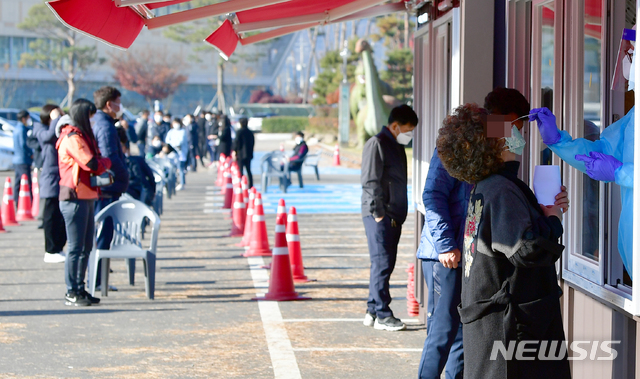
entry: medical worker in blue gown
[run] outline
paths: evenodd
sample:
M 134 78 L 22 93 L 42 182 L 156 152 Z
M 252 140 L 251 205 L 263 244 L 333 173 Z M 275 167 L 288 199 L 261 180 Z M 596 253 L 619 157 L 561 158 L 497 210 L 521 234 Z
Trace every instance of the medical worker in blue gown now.
M 548 108 L 540 108 L 531 110 L 530 121 L 537 121 L 539 130 L 544 143 L 556 154 L 571 166 L 585 173 L 591 178 L 599 181 L 614 182 L 620 186 L 622 207 L 619 224 L 618 249 L 628 274 L 632 277 L 633 233 L 632 223 L 633 219 L 633 182 L 634 144 L 634 107 L 625 116 L 608 127 L 601 134 L 599 140 L 593 141 L 582 138 L 573 138 L 565 131 L 559 131 L 556 124 L 556 118 Z M 634 90 L 635 75 L 634 66 L 631 62 L 635 60 L 635 50 L 623 49 L 626 40 L 628 46 L 632 46 L 628 41 L 635 41 L 635 30 L 625 29 L 621 46 L 616 72 L 621 71 L 624 78 L 629 81 L 628 90 Z M 616 73 L 614 73 L 614 82 L 612 86 L 616 84 Z

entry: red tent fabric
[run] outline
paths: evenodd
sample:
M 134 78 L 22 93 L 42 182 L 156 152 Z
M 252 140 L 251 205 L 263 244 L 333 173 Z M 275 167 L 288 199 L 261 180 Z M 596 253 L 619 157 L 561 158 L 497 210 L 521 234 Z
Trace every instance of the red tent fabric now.
M 205 41 L 213 46 L 218 49 L 220 53 L 226 61 L 232 55 L 236 48 L 238 43 L 239 39 L 233 28 L 231 22 L 227 19 L 220 27 L 205 39 Z
M 292 0 L 284 3 L 238 12 L 237 16 L 240 23 L 244 23 L 271 20 L 292 17 L 308 15 L 327 11 L 352 2 L 355 0 Z
M 65 26 L 115 47 L 126 49 L 130 47 L 144 26 L 144 21 L 139 15 L 129 8 L 119 8 L 115 6 L 112 0 L 56 0 L 47 2 L 48 6 Z
M 171 1 L 167 1 L 156 3 L 149 3 L 145 6 L 149 9 L 155 9 L 172 5 L 187 2 L 192 0 L 173 0 Z

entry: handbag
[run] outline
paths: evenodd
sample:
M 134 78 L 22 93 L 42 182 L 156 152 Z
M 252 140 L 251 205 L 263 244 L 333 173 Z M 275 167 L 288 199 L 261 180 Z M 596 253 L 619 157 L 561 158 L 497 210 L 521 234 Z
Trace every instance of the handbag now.
M 90 183 L 91 187 L 101 187 L 108 186 L 114 183 L 114 180 L 112 172 L 108 171 L 107 171 L 100 175 L 91 174 L 90 179 Z

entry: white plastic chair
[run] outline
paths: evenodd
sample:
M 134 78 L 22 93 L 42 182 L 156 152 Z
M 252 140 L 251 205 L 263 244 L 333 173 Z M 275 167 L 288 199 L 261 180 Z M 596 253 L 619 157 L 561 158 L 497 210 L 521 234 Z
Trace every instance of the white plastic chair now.
M 98 263 L 102 259 L 107 259 L 101 266 L 101 288 L 102 296 L 107 296 L 109 268 L 109 259 L 114 258 L 128 259 L 129 282 L 133 286 L 135 275 L 135 258 L 142 258 L 144 266 L 146 295 L 150 299 L 154 299 L 157 240 L 160 228 L 160 218 L 154 211 L 142 202 L 135 200 L 123 199 L 110 204 L 95 216 L 96 230 L 96 236 L 107 218 L 111 217 L 114 225 L 114 234 L 109 250 L 95 249 L 96 243 L 89 259 L 89 276 L 88 281 L 91 295 L 94 295 L 96 286 L 95 279 Z M 146 216 L 152 227 L 149 249 L 142 248 L 142 222 Z

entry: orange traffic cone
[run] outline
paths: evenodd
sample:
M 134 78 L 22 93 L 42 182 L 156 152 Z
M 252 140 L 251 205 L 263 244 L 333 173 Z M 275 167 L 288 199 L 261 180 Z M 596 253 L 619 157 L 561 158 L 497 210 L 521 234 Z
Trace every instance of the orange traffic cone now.
M 16 219 L 15 209 L 15 205 L 12 185 L 11 180 L 8 176 L 5 182 L 3 198 L 1 209 L 2 218 L 5 226 L 10 226 L 19 225 Z
M 220 192 L 224 196 L 226 192 L 226 180 L 227 176 L 231 176 L 230 165 L 229 159 L 227 159 L 222 166 L 223 166 L 223 179 L 221 187 Z
M 340 161 L 340 156 L 339 145 L 336 144 L 335 147 L 333 161 L 333 165 L 336 166 L 340 166 L 341 162 Z
M 230 237 L 239 237 L 243 236 L 246 219 L 246 207 L 244 202 L 243 197 L 242 191 L 240 185 L 234 189 L 234 201 L 232 215 L 233 215 L 232 228 L 231 232 Z
M 278 238 L 284 238 L 284 246 L 286 246 L 286 234 L 287 216 L 285 203 L 285 199 L 280 199 L 277 209 L 275 237 L 276 241 L 274 244 L 278 247 Z M 263 266 L 263 268 L 270 269 L 272 268 L 272 262 L 267 265 Z
M 226 185 L 223 188 L 225 189 L 224 196 L 224 203 L 222 207 L 224 209 L 231 209 L 233 197 L 233 190 L 232 177 L 230 171 L 226 171 L 224 175 L 225 175 L 225 181 Z
M 3 227 L 1 213 L 0 215 L 0 233 L 3 233 L 7 232 Z
M 3 199 L 1 207 L 1 211 L 3 222 L 5 226 L 14 226 L 21 225 L 16 221 L 15 205 L 12 182 L 10 177 L 7 177 L 5 181 Z
M 31 213 L 32 206 L 31 199 L 31 194 L 30 192 L 28 178 L 26 174 L 23 174 L 21 178 L 20 187 L 19 197 L 18 202 L 18 211 L 16 219 L 19 221 L 30 221 L 34 219 Z
M 254 212 L 252 219 L 251 241 L 248 249 L 244 255 L 245 257 L 256 256 L 272 256 L 269 246 L 266 223 L 262 203 L 261 193 L 257 192 L 254 201 Z
M 243 174 L 241 181 L 241 186 L 243 198 L 245 206 L 245 215 L 248 208 L 247 208 L 249 201 L 249 194 L 248 181 L 247 177 Z
M 254 203 L 256 192 L 257 192 L 253 186 L 249 192 L 249 201 L 247 209 L 243 238 L 241 242 L 235 245 L 238 246 L 249 246 L 251 240 L 252 224 L 252 217 L 254 213 Z
M 215 185 L 219 187 L 221 187 L 225 184 L 223 175 L 224 173 L 224 163 L 226 159 L 225 155 L 224 154 L 220 154 L 218 166 L 218 172 L 217 179 Z
M 40 202 L 39 189 L 38 176 L 36 171 L 34 170 L 32 174 L 32 189 L 33 195 L 31 212 L 33 217 L 36 218 L 38 217 L 40 208 Z
M 271 265 L 271 274 L 269 282 L 269 289 L 264 297 L 253 298 L 255 300 L 287 301 L 298 300 L 307 300 L 311 298 L 301 296 L 296 293 L 291 272 L 291 268 L 289 260 L 289 254 L 287 246 L 286 233 L 286 212 L 278 214 L 276 222 L 275 237 L 275 245 L 273 251 L 273 257 Z M 284 207 L 284 201 L 282 198 L 279 203 Z
M 283 152 L 285 151 L 284 143 L 281 143 L 280 146 L 280 151 Z
M 288 245 L 289 255 L 293 276 L 294 282 L 306 282 L 310 280 L 304 274 L 304 270 L 300 242 L 296 208 L 291 206 L 287 219 L 286 236 Z

